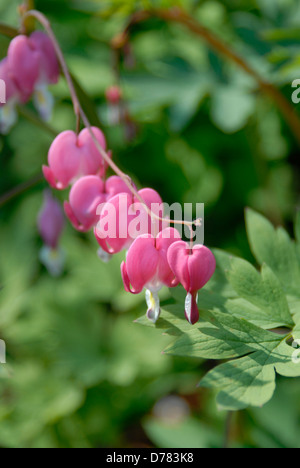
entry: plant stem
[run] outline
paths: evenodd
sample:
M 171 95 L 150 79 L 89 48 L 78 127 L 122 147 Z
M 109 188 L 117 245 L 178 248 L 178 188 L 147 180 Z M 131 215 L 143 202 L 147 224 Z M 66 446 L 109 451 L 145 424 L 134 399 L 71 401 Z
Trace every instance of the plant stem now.
M 228 45 L 180 8 L 176 7 L 169 9 L 152 9 L 146 12 L 139 12 L 133 15 L 123 34 L 118 35 L 112 43 L 116 47 L 123 47 L 129 39 L 130 30 L 135 25 L 155 17 L 159 18 L 167 22 L 172 22 L 180 24 L 186 27 L 192 32 L 201 38 L 214 50 L 219 54 L 225 57 L 247 73 L 256 81 L 260 89 L 274 101 L 284 117 L 290 128 L 297 142 L 300 146 L 300 119 L 295 109 L 289 101 L 274 85 L 264 80 L 255 69 L 254 69 L 237 53 Z
M 12 27 L 0 22 L 0 33 L 5 36 L 11 39 L 12 39 L 18 35 L 18 30 Z
M 23 21 L 30 17 L 36 18 L 44 28 L 52 42 L 69 88 L 74 109 L 75 114 L 77 119 L 81 118 L 85 126 L 88 130 L 97 149 L 105 161 L 111 168 L 124 182 L 139 202 L 143 204 L 144 208 L 151 218 L 157 219 L 158 221 L 190 226 L 195 224 L 195 222 L 199 225 L 198 220 L 192 222 L 176 220 L 171 220 L 164 218 L 158 216 L 149 209 L 145 202 L 134 187 L 130 177 L 127 175 L 113 162 L 108 153 L 106 153 L 97 140 L 90 123 L 79 101 L 73 81 L 60 46 L 54 34 L 49 21 L 40 11 L 32 10 L 24 14 Z
M 44 174 L 40 173 L 39 174 L 33 177 L 27 181 L 23 183 L 20 184 L 1 196 L 0 197 L 0 207 L 7 203 L 27 190 L 33 187 L 39 183 L 43 181 L 43 175 Z
M 224 437 L 223 444 L 223 448 L 230 448 L 231 429 L 231 427 L 233 416 L 234 413 L 232 411 L 228 411 L 225 422 Z

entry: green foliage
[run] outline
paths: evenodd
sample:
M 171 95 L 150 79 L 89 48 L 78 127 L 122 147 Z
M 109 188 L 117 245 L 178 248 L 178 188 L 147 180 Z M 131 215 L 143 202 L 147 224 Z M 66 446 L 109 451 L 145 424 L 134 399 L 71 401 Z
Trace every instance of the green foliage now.
M 175 304 L 167 306 L 157 327 L 162 328 L 170 335 L 175 335 L 179 338 L 165 350 L 167 354 L 222 361 L 229 360 L 211 369 L 200 382 L 201 386 L 218 390 L 217 402 L 220 407 L 229 410 L 237 410 L 252 406 L 262 406 L 270 400 L 275 390 L 275 373 L 288 377 L 300 377 L 300 365 L 293 360 L 295 350 L 291 342 L 298 337 L 299 317 L 298 306 L 300 298 L 300 291 L 296 288 L 300 259 L 296 256 L 300 245 L 294 243 L 282 228 L 276 230 L 264 217 L 249 209 L 246 214 L 249 240 L 252 250 L 261 266 L 261 272 L 244 260 L 227 256 L 227 262 L 224 262 L 224 254 L 216 253 L 218 269 L 214 284 L 206 286 L 199 294 L 199 302 L 201 322 L 192 328 L 186 324 L 183 314 L 183 291 L 174 294 Z M 227 281 L 229 290 L 225 297 L 221 294 Z M 230 292 L 231 287 L 236 295 Z M 144 323 L 144 318 L 138 321 Z M 299 225 L 297 220 L 296 229 Z
M 300 432 L 299 380 L 280 376 L 298 374 L 297 366 L 291 362 L 291 337 L 300 339 L 299 272 L 300 216 L 295 225 L 296 243 L 290 240 L 285 230 L 273 228 L 272 224 L 252 210 L 257 210 L 277 225 L 290 226 L 298 202 L 299 182 L 298 150 L 286 123 L 272 100 L 265 97 L 254 81 L 183 27 L 154 19 L 133 28 L 130 42 L 135 66 L 128 69 L 124 59 L 120 64 L 120 80 L 129 111 L 138 128 L 137 136 L 129 142 L 124 138 L 124 127 L 111 127 L 108 121 L 104 90 L 117 80 L 110 42 L 128 23 L 131 14 L 144 8 L 180 5 L 233 49 L 290 100 L 292 80 L 300 77 L 299 52 L 299 2 L 295 0 L 237 0 L 169 1 L 35 0 L 35 7 L 48 16 L 65 55 L 84 108 L 93 124 L 102 125 L 117 163 L 141 186 L 155 187 L 167 202 L 205 202 L 205 243 L 219 247 L 215 251 L 218 263 L 217 273 L 199 296 L 202 321 L 192 328 L 183 317 L 184 290 L 172 289 L 173 301 L 168 300 L 156 328 L 165 333 L 161 337 L 144 315 L 139 321 L 148 327 L 139 327 L 131 322 L 146 311 L 143 298 L 124 293 L 119 270 L 121 256 L 105 267 L 98 261 L 93 237 L 84 237 L 67 228 L 62 239 L 67 261 L 63 277 L 52 279 L 37 261 L 41 242 L 36 233 L 36 217 L 42 202 L 42 191 L 47 184 L 40 183 L 0 207 L 0 336 L 7 344 L 7 365 L 0 365 L 0 447 L 118 447 L 147 445 L 161 447 L 221 447 L 226 414 L 216 410 L 215 393 L 221 406 L 235 409 L 251 405 L 248 410 L 235 413 L 230 443 L 239 447 L 299 447 Z M 76 127 L 69 92 L 62 78 L 59 84 L 50 88 L 56 98 L 54 116 L 49 125 L 41 125 L 30 104 L 9 136 L 0 138 L 0 196 L 39 173 L 54 134 Z M 152 410 L 156 403 L 172 393 L 187 401 L 191 413 L 175 424 L 163 422 Z M 18 0 L 0 1 L 0 56 L 4 58 L 13 28 L 19 28 Z M 246 214 L 250 246 L 260 268 L 259 272 L 241 257 L 253 263 L 243 226 L 243 206 L 253 208 Z M 288 327 L 282 336 L 269 330 L 279 327 Z M 67 192 L 58 195 L 62 201 L 67 198 Z M 201 376 L 203 388 L 195 388 Z M 270 401 L 275 386 L 275 369 L 277 390 Z

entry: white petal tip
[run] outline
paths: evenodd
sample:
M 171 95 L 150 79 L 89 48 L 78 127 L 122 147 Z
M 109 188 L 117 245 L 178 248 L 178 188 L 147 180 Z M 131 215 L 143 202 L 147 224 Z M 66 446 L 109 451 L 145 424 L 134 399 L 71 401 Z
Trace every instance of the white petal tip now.
M 65 263 L 65 253 L 61 250 L 57 250 L 47 246 L 45 246 L 41 249 L 39 257 L 40 261 L 46 268 L 51 276 L 58 277 L 62 275 L 64 269 Z
M 100 260 L 101 260 L 105 263 L 109 263 L 112 257 L 112 255 L 106 252 L 101 248 L 99 248 L 97 252 L 97 254 Z
M 157 293 L 153 293 L 149 290 L 147 288 L 146 293 L 146 300 L 148 308 L 147 315 L 147 317 L 151 322 L 156 323 L 160 315 L 161 310 L 160 309 L 160 301 Z
M 34 94 L 33 98 L 34 104 L 39 114 L 43 121 L 49 121 L 51 118 L 54 105 L 54 98 L 50 91 L 47 88 L 47 86 L 42 86 L 42 85 L 38 87 L 37 87 Z

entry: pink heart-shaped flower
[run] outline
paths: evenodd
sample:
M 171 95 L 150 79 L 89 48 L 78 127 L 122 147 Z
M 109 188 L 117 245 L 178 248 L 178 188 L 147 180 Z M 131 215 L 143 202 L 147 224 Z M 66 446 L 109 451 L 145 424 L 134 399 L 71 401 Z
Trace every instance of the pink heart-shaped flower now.
M 6 86 L 6 102 L 11 101 L 9 100 L 13 98 L 17 98 L 21 97 L 20 94 L 13 77 L 9 69 L 7 57 L 0 62 L 0 79 L 4 81 Z M 0 106 L 5 105 L 5 103 L 0 104 Z
M 19 35 L 12 40 L 9 47 L 7 55 L 8 65 L 10 71 L 22 96 L 22 100 L 25 102 L 30 99 L 31 95 L 33 94 L 34 88 L 39 78 L 40 68 L 40 53 L 35 48 L 28 37 L 24 35 Z
M 197 292 L 204 287 L 214 274 L 216 266 L 216 261 L 212 252 L 206 247 L 202 245 L 195 245 L 192 249 L 185 241 L 178 241 L 170 246 L 168 253 L 168 261 L 171 269 L 178 280 L 183 286 L 188 293 L 186 301 L 186 316 L 188 321 L 193 324 L 197 322 L 199 318 L 199 313 L 197 305 Z
M 69 202 L 64 203 L 65 212 L 75 229 L 82 232 L 87 232 L 94 226 L 97 224 L 101 211 L 101 206 L 114 196 L 120 193 L 131 193 L 124 181 L 119 176 L 112 176 L 104 182 L 99 176 L 92 176 L 81 177 L 73 186 L 70 192 Z
M 102 210 L 99 221 L 95 230 L 95 236 L 101 248 L 108 253 L 117 253 L 124 249 L 129 247 L 135 239 L 141 235 L 152 233 L 155 237 L 163 227 L 164 223 L 155 219 L 150 217 L 145 205 L 154 212 L 159 212 L 162 205 L 162 200 L 157 192 L 148 188 L 139 191 L 138 194 L 144 202 L 144 204 L 130 193 L 121 193 L 111 198 Z
M 67 187 L 81 177 L 87 175 L 98 175 L 103 176 L 107 168 L 107 164 L 102 157 L 96 146 L 88 129 L 84 129 L 78 136 L 72 131 L 66 131 L 57 136 L 50 148 L 48 156 L 49 167 L 43 166 L 44 175 L 49 184 L 53 187 L 61 190 Z M 99 144 L 105 151 L 106 147 L 105 137 L 100 129 L 93 127 L 92 130 Z

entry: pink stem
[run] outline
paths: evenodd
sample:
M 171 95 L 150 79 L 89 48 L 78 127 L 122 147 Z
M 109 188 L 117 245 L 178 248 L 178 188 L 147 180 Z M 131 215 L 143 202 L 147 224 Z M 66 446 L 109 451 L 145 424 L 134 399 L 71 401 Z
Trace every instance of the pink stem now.
M 46 31 L 53 44 L 64 75 L 66 79 L 70 92 L 75 114 L 78 119 L 81 118 L 85 126 L 88 130 L 97 149 L 106 162 L 111 168 L 125 183 L 135 197 L 144 205 L 146 210 L 150 217 L 162 222 L 191 226 L 195 224 L 198 224 L 199 220 L 193 221 L 192 222 L 175 220 L 173 221 L 160 217 L 151 211 L 137 191 L 133 186 L 130 177 L 121 171 L 117 165 L 112 160 L 109 156 L 103 149 L 97 140 L 90 123 L 79 101 L 73 81 L 60 46 L 54 34 L 49 21 L 42 13 L 36 10 L 32 10 L 25 13 L 23 17 L 23 23 L 28 17 L 33 17 L 37 19 Z

